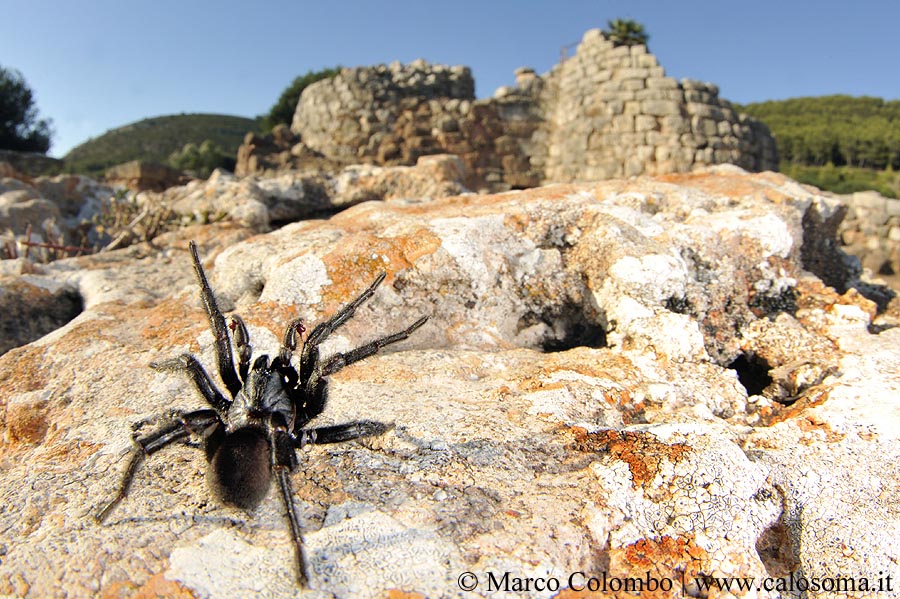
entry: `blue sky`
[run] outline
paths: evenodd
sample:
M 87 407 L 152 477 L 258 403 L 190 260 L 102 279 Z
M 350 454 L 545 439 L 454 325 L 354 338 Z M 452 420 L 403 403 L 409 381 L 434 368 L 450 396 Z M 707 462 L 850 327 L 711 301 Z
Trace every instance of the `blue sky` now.
M 314 2 L 206 0 L 102 1 L 0 0 L 0 66 L 20 70 L 35 94 L 40 115 L 52 119 L 56 133 L 50 155 L 60 156 L 76 145 L 113 128 L 150 116 L 198 112 L 254 116 L 266 112 L 296 75 L 334 65 L 357 66 L 424 58 L 433 63 L 462 64 L 472 67 L 478 97 L 489 97 L 498 86 L 513 84 L 515 68 L 526 65 L 546 73 L 559 59 L 561 46 L 577 43 L 587 29 L 604 26 L 609 18 L 632 18 L 644 24 L 650 36 L 649 46 L 670 77 L 708 80 L 720 86 L 721 96 L 737 103 L 838 93 L 900 99 L 900 32 L 900 1 L 704 0 L 396 1 L 336 0 Z

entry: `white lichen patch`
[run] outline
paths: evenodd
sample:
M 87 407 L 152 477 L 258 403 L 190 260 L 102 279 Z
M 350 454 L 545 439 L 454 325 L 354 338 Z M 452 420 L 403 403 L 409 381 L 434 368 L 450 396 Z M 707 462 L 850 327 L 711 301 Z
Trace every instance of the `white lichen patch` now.
M 447 576 L 447 564 L 453 551 L 451 547 L 431 530 L 407 527 L 384 513 L 375 510 L 363 511 L 351 510 L 343 519 L 332 518 L 318 531 L 305 534 L 304 539 L 309 564 L 310 588 L 329 591 L 338 597 L 374 598 L 383 596 L 383 589 L 396 589 L 420 592 L 428 596 L 440 596 L 451 586 Z M 330 510 L 336 514 L 341 511 L 338 505 Z
M 179 582 L 206 599 L 230 599 L 234 597 L 269 596 L 290 596 L 297 591 L 296 575 L 291 569 L 292 563 L 288 547 L 263 547 L 249 543 L 228 529 L 218 528 L 209 534 L 188 545 L 175 548 L 170 555 L 166 578 Z

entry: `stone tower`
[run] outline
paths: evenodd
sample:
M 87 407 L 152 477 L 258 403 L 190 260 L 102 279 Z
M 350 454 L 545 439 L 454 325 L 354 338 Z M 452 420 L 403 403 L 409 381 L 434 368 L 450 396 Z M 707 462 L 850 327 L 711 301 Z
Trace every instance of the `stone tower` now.
M 778 168 L 774 141 L 765 125 L 747 116 L 736 114 L 729 103 L 719 99 L 716 85 L 688 80 L 678 81 L 665 75 L 664 70 L 643 45 L 616 46 L 598 29 L 587 32 L 573 57 L 556 66 L 545 78 L 548 156 L 544 171 L 544 180 L 561 181 L 586 180 L 688 171 L 696 167 L 730 162 L 751 171 L 772 170 Z

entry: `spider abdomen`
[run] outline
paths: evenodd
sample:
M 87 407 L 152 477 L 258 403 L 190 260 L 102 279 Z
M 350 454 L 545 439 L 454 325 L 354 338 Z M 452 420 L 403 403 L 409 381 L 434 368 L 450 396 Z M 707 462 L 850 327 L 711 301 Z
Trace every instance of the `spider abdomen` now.
M 210 490 L 217 499 L 227 505 L 232 505 L 245 510 L 251 509 L 258 505 L 267 494 L 271 481 L 271 452 L 268 440 L 262 431 L 249 427 L 245 427 L 223 435 L 218 439 L 212 440 L 210 465 L 207 471 L 207 479 Z

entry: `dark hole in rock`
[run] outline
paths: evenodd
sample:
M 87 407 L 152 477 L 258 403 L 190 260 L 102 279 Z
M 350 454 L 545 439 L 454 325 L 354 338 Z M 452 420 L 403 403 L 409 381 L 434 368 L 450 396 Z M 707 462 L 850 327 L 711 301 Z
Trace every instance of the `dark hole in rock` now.
M 877 274 L 882 275 L 890 276 L 896 274 L 896 273 L 890 261 L 886 259 L 881 265 L 878 270 Z
M 593 324 L 584 323 L 582 324 L 573 324 L 566 329 L 565 334 L 562 338 L 553 338 L 545 340 L 542 346 L 543 351 L 548 352 L 555 352 L 564 351 L 578 347 L 589 347 L 598 348 L 606 346 L 606 338 L 605 333 L 601 327 Z
M 520 331 L 524 330 L 539 324 L 545 325 L 543 337 L 539 342 L 541 349 L 545 352 L 555 352 L 564 351 L 578 347 L 589 347 L 598 348 L 607 346 L 606 331 L 599 325 L 586 316 L 580 304 L 569 303 L 561 306 L 557 305 L 546 308 L 544 312 L 528 312 L 521 316 L 518 323 Z
M 583 312 L 580 306 L 567 305 L 558 314 L 541 319 L 550 326 L 557 335 L 545 338 L 541 346 L 544 352 L 555 352 L 564 351 L 578 347 L 586 347 L 599 348 L 607 346 L 606 332 L 601 326 L 589 320 Z
M 61 327 L 79 315 L 84 310 L 83 299 L 74 288 L 64 287 L 54 292 L 20 281 L 0 287 L 0 355 L 12 349 L 29 343 Z
M 759 395 L 766 387 L 772 383 L 772 379 L 769 374 L 770 367 L 766 361 L 760 358 L 752 357 L 748 358 L 745 354 L 741 354 L 727 367 L 736 371 L 740 382 L 745 388 L 748 395 Z

